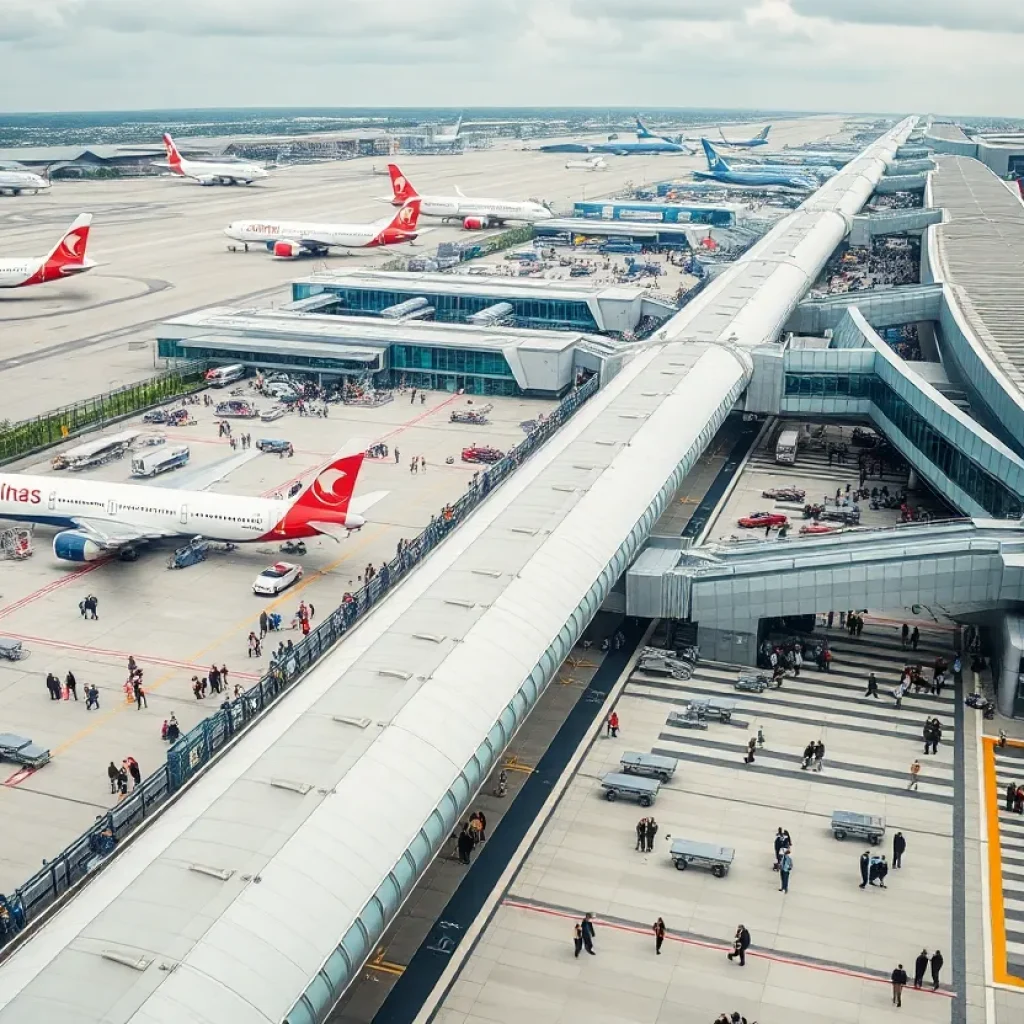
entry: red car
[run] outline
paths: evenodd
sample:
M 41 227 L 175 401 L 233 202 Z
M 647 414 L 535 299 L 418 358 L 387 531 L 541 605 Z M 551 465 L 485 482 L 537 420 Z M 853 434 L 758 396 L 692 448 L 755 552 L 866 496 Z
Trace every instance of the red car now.
M 799 533 L 806 535 L 828 534 L 834 532 L 838 532 L 839 527 L 822 523 L 811 523 L 801 527 Z
M 743 528 L 772 527 L 778 527 L 784 525 L 788 522 L 787 516 L 781 513 L 767 512 L 755 512 L 738 520 L 738 525 Z
M 461 455 L 461 461 L 469 463 L 480 463 L 493 464 L 503 458 L 503 453 L 499 450 L 486 446 L 470 446 L 462 450 Z

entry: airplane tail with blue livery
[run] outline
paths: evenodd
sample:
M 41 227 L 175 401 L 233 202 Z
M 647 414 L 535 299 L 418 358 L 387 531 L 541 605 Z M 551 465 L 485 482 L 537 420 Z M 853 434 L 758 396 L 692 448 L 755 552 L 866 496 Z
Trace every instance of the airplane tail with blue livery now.
M 714 147 L 706 138 L 702 138 L 701 142 L 707 162 L 709 172 L 715 172 L 720 171 L 727 172 L 731 170 L 730 166 L 724 158 L 716 151 Z

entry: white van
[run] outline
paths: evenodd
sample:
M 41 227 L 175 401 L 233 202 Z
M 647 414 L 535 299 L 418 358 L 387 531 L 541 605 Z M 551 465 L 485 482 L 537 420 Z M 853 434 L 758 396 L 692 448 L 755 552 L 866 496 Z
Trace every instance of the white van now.
M 796 462 L 798 445 L 798 430 L 785 430 L 780 433 L 776 446 L 775 459 L 776 463 L 793 464 Z
M 156 449 L 143 454 L 137 454 L 132 459 L 131 470 L 132 476 L 143 478 L 150 477 L 187 465 L 191 453 L 187 446 L 168 446 Z
M 246 378 L 247 370 L 243 364 L 234 364 L 228 366 L 220 367 L 207 371 L 205 379 L 211 387 L 224 387 L 234 382 Z

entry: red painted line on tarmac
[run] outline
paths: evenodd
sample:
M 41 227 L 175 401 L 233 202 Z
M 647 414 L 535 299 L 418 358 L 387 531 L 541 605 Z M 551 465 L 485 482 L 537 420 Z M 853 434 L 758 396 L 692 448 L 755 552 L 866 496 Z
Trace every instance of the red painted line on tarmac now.
M 0 609 L 0 617 L 4 617 L 76 581 L 83 575 L 99 568 L 107 560 L 101 560 L 84 565 L 49 583 L 29 594 Z
M 378 438 L 378 442 L 385 441 L 392 437 L 401 433 L 405 430 L 421 422 L 431 415 L 443 409 L 463 396 L 457 395 L 452 395 L 451 397 L 432 409 L 426 409 L 419 415 L 404 423 Z
M 42 637 L 13 633 L 4 633 L 8 637 L 30 643 L 113 659 L 126 663 L 129 656 L 128 652 L 102 648 Z M 140 655 L 136 660 L 142 665 L 151 664 L 184 669 L 190 671 L 205 671 L 210 667 L 189 662 L 156 656 Z M 229 671 L 229 678 L 236 677 L 254 681 L 260 678 L 259 674 L 237 671 Z
M 765 951 L 755 951 L 748 948 L 745 956 L 815 971 L 821 973 L 832 974 L 887 985 L 891 984 L 889 978 L 845 968 L 805 961 Z M 580 920 L 582 913 L 573 914 L 561 910 L 522 903 L 510 898 L 502 899 L 502 905 L 515 909 L 537 913 L 568 920 Z M 705 941 L 681 936 L 666 930 L 666 940 L 726 953 L 732 951 L 732 945 Z M 598 916 L 593 922 L 596 926 L 639 935 L 650 938 L 652 929 L 612 922 L 604 922 Z M 916 990 L 909 985 L 904 992 L 912 991 L 953 999 L 956 993 L 942 989 L 937 991 L 929 988 Z
M 23 767 L 10 776 L 3 782 L 3 786 L 8 787 L 15 787 L 19 785 L 34 774 L 37 769 L 29 767 Z

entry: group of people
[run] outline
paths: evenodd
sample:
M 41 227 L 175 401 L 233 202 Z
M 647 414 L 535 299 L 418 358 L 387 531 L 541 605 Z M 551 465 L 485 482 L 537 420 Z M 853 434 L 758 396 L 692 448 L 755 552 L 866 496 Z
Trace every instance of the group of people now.
M 63 685 L 56 674 L 48 672 L 45 680 L 50 699 L 56 701 L 73 699 L 77 702 L 79 698 L 77 692 L 78 682 L 73 672 L 69 670 L 66 674 Z M 95 684 L 87 684 L 84 688 L 84 695 L 86 699 L 86 710 L 99 709 L 99 691 Z
M 886 888 L 885 879 L 889 871 L 889 867 L 884 854 L 875 854 L 868 850 L 860 856 L 859 867 L 862 880 L 859 887 L 863 889 L 869 885 L 873 886 L 877 883 L 880 888 Z
M 924 755 L 937 754 L 937 748 L 942 736 L 942 726 L 940 721 L 936 716 L 925 720 L 923 728 L 924 750 Z
M 128 662 L 128 674 L 124 685 L 125 699 L 126 703 L 135 702 L 137 710 L 141 710 L 144 706 L 148 708 L 148 702 L 143 684 L 143 670 L 136 662 L 133 655 L 129 655 Z
M 112 760 L 107 769 L 110 786 L 110 794 L 119 794 L 119 800 L 124 798 L 128 792 L 128 781 L 131 777 L 133 790 L 142 782 L 141 770 L 137 761 L 131 756 L 127 756 L 119 768 Z
M 825 748 L 821 739 L 809 742 L 804 748 L 801 760 L 801 769 L 806 770 L 810 769 L 816 772 L 822 771 Z
M 477 811 L 470 815 L 468 821 L 464 822 L 456 837 L 457 850 L 460 861 L 466 865 L 470 865 L 472 853 L 477 845 L 486 842 L 486 818 L 483 812 Z
M 237 438 L 230 432 L 230 424 L 228 434 L 229 443 L 233 450 L 239 449 L 244 450 L 250 449 L 252 444 L 252 439 L 250 434 L 244 433 Z M 293 448 L 289 444 L 289 454 L 293 454 Z
M 772 869 L 780 874 L 780 892 L 788 893 L 789 878 L 793 868 L 792 847 L 792 842 L 790 834 L 787 829 L 779 827 L 773 842 L 775 859 Z
M 227 666 L 223 664 L 219 669 L 214 663 L 207 674 L 202 676 L 192 675 L 192 691 L 196 700 L 206 699 L 208 689 L 214 694 L 227 693 L 229 688 L 229 672 Z M 241 686 L 236 684 L 235 693 L 236 698 L 241 692 Z
M 79 608 L 82 619 L 88 618 L 94 620 L 98 620 L 98 598 L 94 595 L 90 593 L 79 602 Z
M 410 474 L 416 474 L 420 472 L 426 472 L 426 465 L 425 458 L 421 455 L 417 456 L 413 456 L 410 462 Z M 398 452 L 396 448 L 396 463 L 398 458 Z
M 161 739 L 168 743 L 172 744 L 178 740 L 181 734 L 180 727 L 175 715 L 172 713 L 168 719 L 164 720 L 161 730 Z
M 1024 785 L 1020 785 L 1015 782 L 1010 782 L 1007 786 L 1005 793 L 1005 807 L 1006 811 L 1018 814 L 1024 813 Z
M 938 990 L 940 983 L 940 973 L 944 964 L 944 959 L 940 951 L 936 950 L 930 957 L 927 950 L 923 949 L 915 960 L 914 989 L 922 989 L 926 972 L 930 969 L 933 991 Z M 909 980 L 908 975 L 902 964 L 898 964 L 891 975 L 892 990 L 892 1003 L 897 1007 L 902 1007 L 902 993 Z
M 655 839 L 658 829 L 657 823 L 653 817 L 644 817 L 636 824 L 636 851 L 651 853 L 653 850 Z
M 292 628 L 298 628 L 304 637 L 308 636 L 311 630 L 311 621 L 315 613 L 315 608 L 311 603 L 307 604 L 303 599 L 300 603 L 295 616 L 292 622 Z

